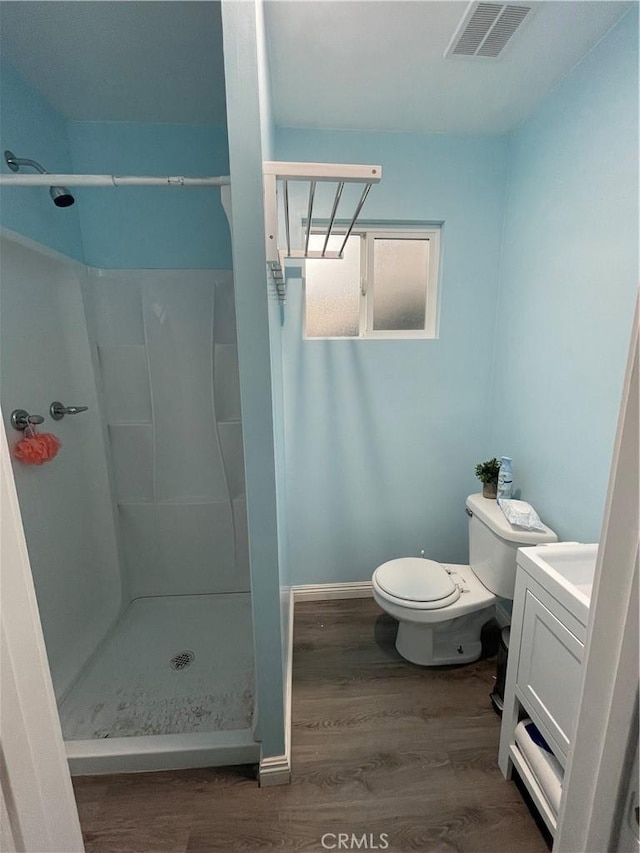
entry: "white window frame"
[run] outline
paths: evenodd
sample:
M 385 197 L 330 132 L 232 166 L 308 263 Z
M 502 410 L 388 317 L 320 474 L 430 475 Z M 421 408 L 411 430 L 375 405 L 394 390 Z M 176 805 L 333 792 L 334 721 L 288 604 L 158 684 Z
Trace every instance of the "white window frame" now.
M 361 256 L 360 260 L 359 331 L 358 335 L 348 336 L 307 336 L 306 297 L 306 272 L 304 278 L 304 306 L 303 339 L 310 341 L 333 340 L 393 340 L 436 339 L 438 335 L 438 312 L 440 243 L 441 226 L 430 226 L 406 228 L 396 227 L 361 226 L 354 229 L 350 236 L 360 238 Z M 425 310 L 425 325 L 423 329 L 401 330 L 373 330 L 373 319 L 375 284 L 374 273 L 374 239 L 419 240 L 429 240 L 429 248 Z M 338 228 L 332 233 L 336 236 L 343 236 L 345 231 Z M 312 229 L 311 233 L 325 234 L 326 231 Z

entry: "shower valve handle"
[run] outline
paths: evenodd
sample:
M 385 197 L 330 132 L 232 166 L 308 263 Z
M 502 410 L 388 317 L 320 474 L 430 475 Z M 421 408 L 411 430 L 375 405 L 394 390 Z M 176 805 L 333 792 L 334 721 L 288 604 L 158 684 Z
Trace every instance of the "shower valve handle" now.
M 88 410 L 88 406 L 64 406 L 60 401 L 53 401 L 50 407 L 50 415 L 55 420 L 61 420 L 66 415 L 74 415 Z
M 19 431 L 24 431 L 29 427 L 41 424 L 44 422 L 44 417 L 40 415 L 30 415 L 25 409 L 16 409 L 11 413 L 10 421 L 13 428 Z

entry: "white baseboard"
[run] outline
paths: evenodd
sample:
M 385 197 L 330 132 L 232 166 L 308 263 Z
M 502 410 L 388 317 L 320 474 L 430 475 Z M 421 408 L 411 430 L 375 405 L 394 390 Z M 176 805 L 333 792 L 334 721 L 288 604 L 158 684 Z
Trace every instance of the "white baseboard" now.
M 371 580 L 361 582 L 331 583 L 320 584 L 298 585 L 291 587 L 295 602 L 363 598 L 373 597 Z
M 295 606 L 295 598 L 293 589 L 289 589 L 289 615 L 287 645 L 287 655 L 285 677 L 285 756 L 290 770 L 291 768 L 291 742 L 292 720 L 292 680 Z
M 290 587 L 289 594 L 289 614 L 284 692 L 284 699 L 285 751 L 283 755 L 264 758 L 259 762 L 258 780 L 261 787 L 289 784 L 291 779 L 291 739 L 292 717 L 292 670 L 294 619 L 294 605 L 295 601 L 294 590 Z
M 260 761 L 258 773 L 258 780 L 261 787 L 264 787 L 289 784 L 291 780 L 291 768 L 289 755 L 281 755 L 264 758 Z

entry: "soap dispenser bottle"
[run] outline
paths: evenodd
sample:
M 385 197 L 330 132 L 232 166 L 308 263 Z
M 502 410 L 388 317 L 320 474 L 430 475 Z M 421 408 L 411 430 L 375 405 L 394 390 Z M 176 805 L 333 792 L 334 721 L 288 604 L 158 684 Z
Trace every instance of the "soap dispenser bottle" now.
M 504 499 L 510 499 L 512 495 L 512 460 L 510 457 L 502 456 L 501 460 L 498 478 L 497 493 L 497 500 Z

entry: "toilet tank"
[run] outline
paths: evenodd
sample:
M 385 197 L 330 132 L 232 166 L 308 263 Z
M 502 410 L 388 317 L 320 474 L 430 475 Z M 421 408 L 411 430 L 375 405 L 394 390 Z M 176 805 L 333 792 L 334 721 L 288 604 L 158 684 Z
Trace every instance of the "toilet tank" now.
M 531 531 L 519 530 L 511 526 L 498 505 L 496 500 L 484 498 L 481 493 L 468 496 L 466 503 L 466 511 L 469 517 L 469 559 L 470 567 L 485 587 L 499 597 L 513 599 L 516 573 L 516 553 L 518 548 L 557 541 L 557 535 L 549 528 L 545 527 L 545 531 Z

